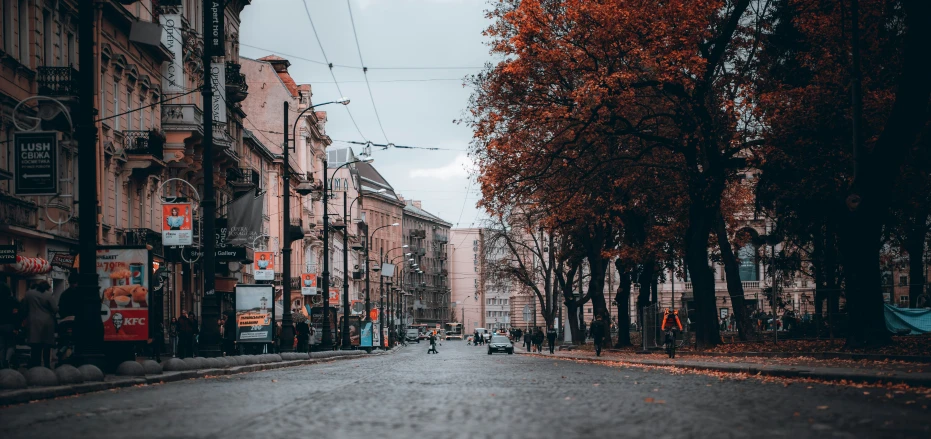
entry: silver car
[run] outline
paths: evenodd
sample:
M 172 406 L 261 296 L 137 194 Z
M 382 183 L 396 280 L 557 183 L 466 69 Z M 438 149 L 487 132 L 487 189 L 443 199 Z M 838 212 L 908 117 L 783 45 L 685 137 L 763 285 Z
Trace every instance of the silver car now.
M 491 355 L 496 352 L 503 352 L 509 354 L 513 354 L 514 350 L 513 346 L 510 341 L 506 336 L 498 335 L 493 335 L 488 345 L 488 355 Z

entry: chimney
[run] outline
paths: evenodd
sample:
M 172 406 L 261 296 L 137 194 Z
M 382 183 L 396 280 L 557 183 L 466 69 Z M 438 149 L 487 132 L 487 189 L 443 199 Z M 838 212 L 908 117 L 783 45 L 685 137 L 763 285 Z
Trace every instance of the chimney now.
M 422 205 L 420 200 L 414 200 L 413 202 L 413 206 L 419 209 L 422 209 Z

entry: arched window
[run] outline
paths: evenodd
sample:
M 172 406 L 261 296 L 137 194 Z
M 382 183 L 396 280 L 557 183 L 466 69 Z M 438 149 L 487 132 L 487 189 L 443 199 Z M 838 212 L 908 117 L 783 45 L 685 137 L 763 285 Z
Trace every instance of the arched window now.
M 741 281 L 759 281 L 757 248 L 751 243 L 749 243 L 738 250 L 739 268 L 739 273 Z

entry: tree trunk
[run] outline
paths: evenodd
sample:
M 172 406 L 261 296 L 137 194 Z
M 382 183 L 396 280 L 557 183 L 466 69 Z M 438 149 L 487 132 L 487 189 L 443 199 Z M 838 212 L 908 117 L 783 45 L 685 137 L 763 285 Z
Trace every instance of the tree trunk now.
M 915 307 L 919 295 L 923 293 L 926 277 L 923 258 L 927 233 L 927 215 L 921 214 L 917 214 L 915 220 L 908 231 L 905 244 L 909 258 L 909 307 Z
M 580 344 L 581 339 L 578 315 L 578 311 L 579 307 L 574 299 L 569 299 L 565 301 L 567 313 L 566 320 L 567 320 L 570 331 L 572 342 L 574 344 Z
M 730 298 L 737 325 L 739 339 L 746 342 L 753 331 L 753 326 L 750 321 L 745 304 L 743 287 L 739 272 L 739 264 L 728 239 L 725 224 L 719 211 L 715 229 L 716 235 L 724 267 L 728 294 Z
M 651 289 L 651 285 L 655 276 L 655 260 L 651 259 L 647 259 L 642 263 L 637 277 L 637 281 L 639 288 L 636 305 L 637 307 L 636 311 L 638 316 L 638 324 L 641 328 L 644 323 L 643 309 L 650 304 Z
M 695 317 L 692 321 L 691 328 L 695 331 L 697 348 L 713 347 L 720 343 L 720 337 L 715 298 L 714 274 L 709 264 L 708 240 L 715 214 L 708 211 L 702 203 L 702 196 L 691 196 L 692 203 L 689 208 L 689 225 L 685 234 L 685 259 L 692 281 L 695 309 Z
M 628 346 L 632 346 L 630 338 L 630 306 L 631 284 L 631 274 L 629 266 L 616 259 L 615 263 L 619 276 L 619 283 L 615 298 L 615 302 L 618 308 L 618 316 L 617 320 L 618 332 L 618 338 L 615 347 L 619 348 Z

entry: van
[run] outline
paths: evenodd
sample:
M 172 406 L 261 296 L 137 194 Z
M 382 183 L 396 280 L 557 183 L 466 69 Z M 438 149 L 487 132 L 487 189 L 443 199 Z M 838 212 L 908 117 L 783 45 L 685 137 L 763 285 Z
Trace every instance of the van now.
M 407 328 L 406 331 L 405 336 L 405 340 L 409 342 L 415 342 L 419 343 L 420 342 L 419 337 L 419 330 L 416 328 Z

